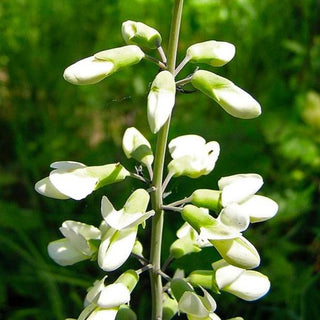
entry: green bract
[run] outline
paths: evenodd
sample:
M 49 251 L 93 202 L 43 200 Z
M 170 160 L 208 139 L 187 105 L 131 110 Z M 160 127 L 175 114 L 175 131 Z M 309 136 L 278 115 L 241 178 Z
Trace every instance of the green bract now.
M 260 105 L 253 97 L 243 90 L 235 85 L 234 83 L 227 79 L 208 71 L 198 70 L 193 74 L 191 82 L 193 86 L 217 102 L 226 112 L 235 117 L 243 119 L 250 119 L 258 117 L 261 113 L 261 109 Z
M 204 63 L 208 64 L 212 66 L 219 67 L 224 65 L 230 61 L 234 57 L 235 53 L 235 49 L 234 45 L 227 42 L 224 42 L 212 40 L 204 42 L 195 44 L 191 46 L 187 49 L 186 56 L 187 60 L 193 63 Z
M 160 33 L 156 30 L 154 28 L 150 27 L 143 23 L 129 20 L 122 24 L 122 34 L 123 38 L 127 44 L 136 44 L 136 45 L 152 49 L 158 48 L 161 44 L 162 39 Z

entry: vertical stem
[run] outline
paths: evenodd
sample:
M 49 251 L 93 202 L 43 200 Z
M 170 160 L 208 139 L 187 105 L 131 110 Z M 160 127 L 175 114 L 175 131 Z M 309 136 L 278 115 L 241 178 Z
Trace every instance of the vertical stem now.
M 161 267 L 161 250 L 164 215 L 162 208 L 162 190 L 163 172 L 166 148 L 170 123 L 170 117 L 160 130 L 159 130 L 155 155 L 154 174 L 152 182 L 155 189 L 151 198 L 152 202 L 152 206 L 155 211 L 155 215 L 152 220 L 152 225 L 150 261 L 154 268 L 150 270 L 150 276 L 152 296 L 152 320 L 162 320 L 162 281 L 161 276 L 158 272 Z M 168 50 L 168 71 L 174 74 L 178 44 L 183 4 L 183 0 L 175 0 L 171 25 L 170 36 Z

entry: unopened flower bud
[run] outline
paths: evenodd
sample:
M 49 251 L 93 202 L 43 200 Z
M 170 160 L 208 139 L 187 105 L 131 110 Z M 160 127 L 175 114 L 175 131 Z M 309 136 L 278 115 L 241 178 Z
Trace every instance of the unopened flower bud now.
M 150 128 L 153 133 L 157 133 L 169 118 L 173 109 L 175 101 L 175 95 L 176 87 L 174 78 L 172 74 L 168 71 L 161 71 L 156 77 L 153 82 L 148 97 L 148 120 Z
M 261 108 L 259 103 L 254 98 L 241 88 L 237 87 L 234 83 L 227 79 L 205 70 L 198 70 L 193 74 L 191 82 L 193 86 L 217 102 L 226 112 L 235 117 L 243 119 L 250 119 L 258 117 L 261 113 Z
M 224 260 L 230 264 L 240 268 L 248 269 L 252 269 L 257 267 L 260 263 L 260 258 L 259 254 L 255 248 L 248 240 L 241 236 L 241 237 L 231 239 L 219 240 L 209 240 L 212 244 L 217 250 Z
M 160 33 L 155 29 L 143 23 L 129 20 L 122 24 L 122 34 L 123 38 L 127 44 L 135 44 L 147 48 L 153 49 L 158 48 L 161 44 L 162 39 Z
M 100 60 L 113 62 L 115 70 L 113 71 L 116 71 L 121 68 L 130 66 L 138 63 L 143 59 L 145 55 L 144 53 L 138 46 L 134 45 L 126 45 L 128 46 L 124 46 L 110 49 L 99 52 L 94 55 L 95 58 Z
M 63 76 L 65 80 L 73 84 L 80 85 L 94 84 L 99 82 L 115 72 L 120 68 L 130 66 L 139 62 L 144 56 L 143 50 L 136 46 L 124 46 L 99 52 L 92 56 L 83 59 L 71 65 L 65 69 Z
M 146 166 L 151 166 L 154 158 L 150 143 L 136 128 L 132 127 L 126 130 L 123 137 L 122 144 L 123 149 L 125 154 L 128 158 L 133 158 L 142 164 Z
M 212 66 L 219 67 L 224 65 L 230 61 L 234 57 L 235 53 L 235 46 L 231 43 L 212 40 L 210 41 L 198 43 L 191 46 L 187 49 L 187 53 L 186 55 L 188 60 L 193 63 L 204 63 L 208 64 Z

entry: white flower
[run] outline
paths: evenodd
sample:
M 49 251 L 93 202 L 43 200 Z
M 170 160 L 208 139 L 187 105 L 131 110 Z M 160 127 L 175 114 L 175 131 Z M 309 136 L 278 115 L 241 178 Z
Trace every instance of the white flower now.
M 221 203 L 223 207 L 227 207 L 231 204 L 239 204 L 236 208 L 238 212 L 242 211 L 246 213 L 250 219 L 250 223 L 259 222 L 267 220 L 273 217 L 278 212 L 278 206 L 276 202 L 269 198 L 254 194 L 260 189 L 263 184 L 263 180 L 261 176 L 257 174 L 238 174 L 234 175 L 221 178 L 218 182 L 219 189 L 221 190 Z
M 205 289 L 201 288 L 205 296 L 199 296 L 193 291 L 185 291 L 180 299 L 179 298 L 178 307 L 179 311 L 187 314 L 187 318 L 190 320 L 216 320 L 220 319 L 214 312 L 217 306 L 215 301 L 213 298 Z
M 133 226 L 135 227 L 126 228 L 122 230 L 116 230 L 112 228 L 108 228 L 104 235 L 102 236 L 102 240 L 99 248 L 98 255 L 98 263 L 101 269 L 105 271 L 112 271 L 118 269 L 128 258 L 132 250 L 135 243 L 137 232 L 138 226 Z
M 106 196 L 102 197 L 101 209 L 102 215 L 106 223 L 113 229 L 120 230 L 133 227 L 145 222 L 145 220 L 154 215 L 154 211 L 145 212 L 147 208 L 149 201 L 150 197 L 147 191 L 143 189 L 136 189 L 130 196 L 127 200 L 123 208 L 119 211 L 115 210 L 112 204 Z
M 224 260 L 220 260 L 212 265 L 215 270 L 215 277 L 218 288 L 222 290 L 233 294 L 245 300 L 250 301 L 256 300 L 262 297 L 269 291 L 270 287 L 270 283 L 269 278 L 259 272 L 250 270 L 246 270 L 238 267 L 233 266 L 229 264 Z
M 130 174 L 127 170 L 118 163 L 99 166 L 92 166 L 90 167 L 78 162 L 68 161 L 59 161 L 51 164 L 51 168 L 54 169 L 49 176 L 37 182 L 35 186 L 36 191 L 45 196 L 58 199 L 66 199 L 71 198 L 77 200 L 83 199 L 84 198 L 95 190 L 105 185 L 117 182 L 122 180 Z
M 175 103 L 175 97 L 176 87 L 174 78 L 172 74 L 168 71 L 162 71 L 158 73 L 151 86 L 150 92 L 148 96 L 148 120 L 150 128 L 152 133 L 157 133 L 169 118 Z
M 171 140 L 169 144 L 169 151 L 173 160 L 168 165 L 169 172 L 174 176 L 178 176 L 185 175 L 192 178 L 197 178 L 202 175 L 208 175 L 213 169 L 220 152 L 220 148 L 217 142 L 213 141 L 206 143 L 205 139 L 197 135 L 184 135 Z
M 66 237 L 63 239 L 57 240 L 49 243 L 48 248 L 48 252 L 50 257 L 57 263 L 63 266 L 70 265 L 78 262 L 83 260 L 90 259 L 97 250 L 97 248 L 90 243 L 90 240 L 100 240 L 101 236 L 100 230 L 91 225 L 88 225 L 80 222 L 68 220 L 63 223 L 60 229 L 61 233 Z
M 99 281 L 95 281 L 94 286 L 90 288 L 85 299 L 85 304 L 87 305 L 91 303 L 95 303 L 98 307 L 103 308 L 109 309 L 120 306 L 122 304 L 128 303 L 130 300 L 130 292 L 128 288 L 124 284 L 120 283 L 115 283 L 105 286 L 104 284 L 106 277 Z

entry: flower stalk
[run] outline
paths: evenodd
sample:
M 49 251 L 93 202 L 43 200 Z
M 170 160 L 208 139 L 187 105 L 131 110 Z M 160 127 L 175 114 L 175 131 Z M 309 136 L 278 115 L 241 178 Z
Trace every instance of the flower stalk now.
M 164 218 L 164 213 L 162 207 L 162 196 L 163 192 L 162 188 L 164 163 L 171 117 L 170 116 L 158 133 L 154 166 L 154 173 L 152 183 L 152 185 L 156 188 L 151 197 L 152 207 L 155 212 L 152 222 L 151 249 L 150 256 L 150 261 L 153 267 L 150 272 L 152 299 L 152 320 L 162 320 L 162 280 L 159 272 L 161 268 L 161 248 L 163 228 Z M 174 4 L 169 42 L 167 62 L 168 71 L 173 74 L 175 70 L 177 52 L 182 13 L 183 5 L 183 0 L 175 0 Z

